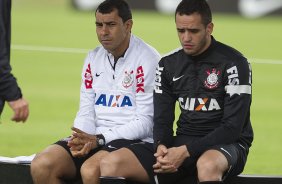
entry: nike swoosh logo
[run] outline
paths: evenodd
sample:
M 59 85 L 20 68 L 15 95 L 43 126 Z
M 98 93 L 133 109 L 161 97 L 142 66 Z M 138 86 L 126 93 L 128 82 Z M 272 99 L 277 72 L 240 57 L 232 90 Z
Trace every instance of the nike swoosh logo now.
M 172 82 L 174 82 L 182 78 L 184 75 L 181 76 L 176 78 L 174 76 L 172 80 L 174 81 Z
M 220 149 L 227 153 L 231 158 L 232 156 L 228 151 L 221 147 Z
M 96 77 L 99 77 L 103 72 L 99 73 L 100 74 L 96 73 Z
M 119 149 L 115 147 L 113 147 L 115 146 L 108 145 L 108 148 L 113 149 Z
M 282 1 L 280 0 L 240 0 L 238 6 L 240 12 L 245 16 L 250 18 L 254 18 L 259 17 L 265 15 L 282 7 Z

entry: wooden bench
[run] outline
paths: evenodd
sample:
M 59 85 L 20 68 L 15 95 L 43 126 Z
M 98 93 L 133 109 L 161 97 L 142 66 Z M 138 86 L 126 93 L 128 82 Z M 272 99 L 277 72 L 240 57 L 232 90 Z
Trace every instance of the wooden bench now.
M 258 175 L 250 175 L 242 174 L 240 175 L 232 178 L 228 178 L 225 182 L 224 180 L 224 184 L 282 184 L 282 176 L 276 176 Z M 186 179 L 176 184 L 197 184 L 196 180 L 195 179 L 191 180 L 192 179 Z
M 5 163 L 0 163 L 0 184 L 33 184 L 30 173 L 30 165 L 11 164 Z M 255 175 L 249 175 L 243 174 L 229 179 L 224 183 L 227 184 L 282 184 L 282 176 L 277 176 Z M 196 184 L 194 178 L 192 182 L 188 179 L 176 184 Z M 72 181 L 67 184 L 81 184 L 80 180 L 75 182 Z

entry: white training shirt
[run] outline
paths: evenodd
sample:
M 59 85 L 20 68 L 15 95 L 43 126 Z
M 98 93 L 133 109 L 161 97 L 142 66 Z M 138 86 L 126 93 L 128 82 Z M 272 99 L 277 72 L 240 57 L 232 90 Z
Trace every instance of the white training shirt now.
M 140 139 L 149 142 L 153 142 L 152 136 L 153 122 L 153 90 L 155 78 L 155 73 L 158 62 L 160 59 L 160 54 L 153 48 L 140 39 L 133 35 L 131 35 L 129 47 L 123 57 L 119 58 L 114 69 L 114 56 L 107 51 L 101 46 L 89 52 L 84 64 L 82 75 L 82 82 L 80 96 L 80 107 L 74 122 L 74 126 L 90 134 L 103 134 L 107 143 L 113 140 L 123 138 L 133 140 Z

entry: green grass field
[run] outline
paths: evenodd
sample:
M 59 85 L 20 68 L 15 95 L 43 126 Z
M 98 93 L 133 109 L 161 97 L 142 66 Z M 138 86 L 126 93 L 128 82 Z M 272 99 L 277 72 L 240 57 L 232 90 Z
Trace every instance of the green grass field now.
M 17 124 L 11 121 L 12 112 L 7 105 L 2 115 L 0 127 L 0 155 L 12 157 L 22 155 L 30 155 L 41 150 L 50 144 L 70 134 L 72 123 L 78 109 L 79 101 L 80 75 L 84 58 L 87 54 L 83 51 L 96 47 L 98 43 L 96 38 L 94 14 L 89 12 L 78 12 L 70 8 L 69 0 L 43 0 L 39 1 L 31 0 L 13 0 L 12 17 L 12 60 L 13 74 L 17 77 L 25 98 L 30 102 L 30 116 L 26 124 Z M 282 112 L 280 95 L 282 94 L 282 54 L 281 50 L 282 36 L 282 17 L 266 17 L 254 20 L 250 20 L 233 15 L 214 14 L 214 20 L 215 26 L 214 35 L 217 39 L 234 47 L 242 52 L 252 64 L 253 72 L 253 100 L 251 112 L 251 117 L 255 134 L 255 138 L 244 173 L 249 174 L 259 174 L 282 175 L 282 152 L 281 139 L 282 124 L 280 116 Z M 133 33 L 144 39 L 163 54 L 179 46 L 178 38 L 176 34 L 173 15 L 161 15 L 154 12 L 145 12 L 133 11 L 134 21 Z M 69 50 L 59 48 L 75 48 L 82 49 L 69 52 Z

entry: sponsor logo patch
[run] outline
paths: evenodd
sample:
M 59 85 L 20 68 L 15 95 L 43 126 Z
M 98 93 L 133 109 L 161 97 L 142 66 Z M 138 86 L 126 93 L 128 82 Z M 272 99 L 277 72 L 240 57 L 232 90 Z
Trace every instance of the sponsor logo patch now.
M 86 89 L 91 89 L 92 87 L 93 78 L 92 75 L 90 65 L 90 63 L 89 63 L 86 70 L 84 74 L 84 82 Z
M 228 80 L 228 84 L 231 85 L 239 85 L 240 83 L 239 79 L 238 70 L 236 66 L 234 66 L 232 67 L 228 69 L 227 68 Z
M 144 67 L 140 66 L 137 68 L 137 72 L 136 79 L 137 80 L 136 87 L 137 87 L 136 91 L 137 93 L 142 92 L 144 93 L 145 92 L 144 87 L 144 73 L 143 68 Z
M 187 98 L 179 97 L 179 99 L 178 100 L 181 108 L 188 111 L 208 111 L 221 110 L 221 109 L 216 99 L 214 98 Z
M 155 83 L 155 87 L 154 89 L 156 93 L 162 93 L 162 92 L 161 85 L 162 87 L 161 82 L 161 75 L 164 69 L 164 67 L 162 67 L 158 66 L 156 70 L 156 76 Z
M 109 107 L 123 107 L 127 106 L 130 107 L 132 106 L 132 102 L 129 96 L 124 95 L 116 95 L 104 94 L 100 94 L 98 97 L 97 94 L 95 95 L 97 100 L 95 101 L 95 105 L 99 105 Z

